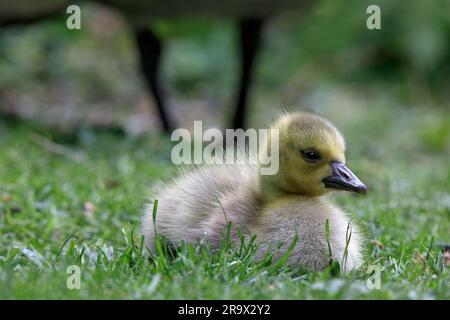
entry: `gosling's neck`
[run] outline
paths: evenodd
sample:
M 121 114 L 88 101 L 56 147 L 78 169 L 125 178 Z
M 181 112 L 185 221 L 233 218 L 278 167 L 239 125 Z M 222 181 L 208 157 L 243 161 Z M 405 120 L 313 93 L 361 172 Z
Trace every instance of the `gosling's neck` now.
M 283 185 L 279 182 L 282 177 L 273 176 L 267 175 L 259 175 L 259 185 L 262 199 L 266 202 L 273 202 L 279 199 L 290 197 L 298 197 L 319 198 L 319 196 L 314 196 L 298 190 L 291 190 L 284 185 L 288 184 Z M 288 176 L 286 179 L 289 180 Z

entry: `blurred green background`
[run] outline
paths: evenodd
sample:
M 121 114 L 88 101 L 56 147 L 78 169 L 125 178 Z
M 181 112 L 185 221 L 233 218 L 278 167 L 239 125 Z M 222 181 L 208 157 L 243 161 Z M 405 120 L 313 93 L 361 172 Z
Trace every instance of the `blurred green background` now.
M 448 108 L 450 99 L 450 2 L 445 0 L 421 1 L 375 1 L 381 8 L 382 30 L 367 30 L 366 25 L 366 9 L 372 1 L 346 1 L 320 2 L 305 13 L 288 12 L 270 19 L 264 31 L 264 44 L 258 60 L 251 99 L 251 125 L 261 126 L 267 119 L 259 118 L 282 108 L 297 107 L 320 108 L 322 98 L 338 99 L 331 91 L 394 101 L 399 108 L 414 105 Z M 156 127 L 158 123 L 152 99 L 144 89 L 138 69 L 135 48 L 130 28 L 118 13 L 102 6 L 82 3 L 82 29 L 70 31 L 65 26 L 65 17 L 28 26 L 3 29 L 0 34 L 0 104 L 1 110 L 66 128 L 74 125 L 95 124 L 114 124 L 124 127 L 133 135 Z M 238 77 L 237 22 L 230 19 L 185 19 L 148 21 L 151 26 L 165 42 L 165 48 L 162 75 L 173 115 L 181 126 L 189 126 L 193 119 L 209 119 L 212 125 L 224 125 L 233 108 Z

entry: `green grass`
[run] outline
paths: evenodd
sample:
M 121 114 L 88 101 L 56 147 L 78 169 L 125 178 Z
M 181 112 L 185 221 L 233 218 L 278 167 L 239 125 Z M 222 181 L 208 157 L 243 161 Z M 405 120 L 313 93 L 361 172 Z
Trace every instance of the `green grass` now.
M 412 298 L 449 299 L 449 269 L 444 267 L 442 250 L 436 244 L 450 242 L 450 189 L 449 140 L 450 113 L 444 109 L 397 108 L 379 103 L 376 107 L 360 105 L 344 112 L 324 108 L 319 111 L 334 120 L 348 138 L 348 164 L 370 188 L 366 197 L 340 193 L 336 200 L 362 228 L 367 239 L 364 267 L 347 275 L 337 275 L 330 270 L 323 272 L 306 272 L 266 261 L 258 263 L 253 260 L 252 250 L 236 251 L 225 244 L 221 250 L 213 254 L 204 247 L 187 247 L 172 259 L 159 255 L 154 261 L 147 258 L 135 232 L 152 183 L 171 174 L 170 145 L 167 137 L 145 137 L 133 140 L 87 129 L 78 131 L 71 135 L 62 135 L 26 124 L 10 124 L 0 121 L 0 298 L 13 299 L 81 298 L 218 299 L 405 299 Z M 50 139 L 67 146 L 81 155 L 80 162 L 49 152 L 36 142 L 36 131 Z M 66 268 L 77 264 L 81 269 L 81 290 L 68 290 Z M 368 289 L 366 284 L 370 264 L 381 268 L 381 289 Z

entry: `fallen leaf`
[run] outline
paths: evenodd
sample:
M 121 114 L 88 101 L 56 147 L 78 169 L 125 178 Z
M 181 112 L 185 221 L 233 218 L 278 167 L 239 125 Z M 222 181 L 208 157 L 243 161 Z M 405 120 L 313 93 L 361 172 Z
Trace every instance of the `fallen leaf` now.
M 112 189 L 116 188 L 120 186 L 120 182 L 117 180 L 108 180 L 106 183 L 106 188 L 108 189 Z
M 0 195 L 0 201 L 6 203 L 8 203 L 12 201 L 12 197 L 9 195 Z
M 418 263 L 423 264 L 427 261 L 426 260 L 425 258 L 420 252 L 416 251 L 415 254 L 415 258 Z
M 384 243 L 383 245 L 380 241 L 373 239 L 369 242 L 372 244 L 382 249 L 384 248 Z

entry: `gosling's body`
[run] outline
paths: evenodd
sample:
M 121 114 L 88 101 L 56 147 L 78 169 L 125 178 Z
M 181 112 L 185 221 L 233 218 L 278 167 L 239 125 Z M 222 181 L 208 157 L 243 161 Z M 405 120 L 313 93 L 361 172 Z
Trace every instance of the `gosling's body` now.
M 321 196 L 330 190 L 324 188 L 325 180 L 314 183 L 315 176 L 328 177 L 333 172 L 328 166 L 328 158 L 320 168 L 298 159 L 296 152 L 290 153 L 292 144 L 284 135 L 293 130 L 297 132 L 294 141 L 305 135 L 309 138 L 301 143 L 310 148 L 310 141 L 317 141 L 316 130 L 298 132 L 297 127 L 305 128 L 304 120 L 313 127 L 319 126 L 320 135 L 326 132 L 334 138 L 327 137 L 331 150 L 334 144 L 338 145 L 337 150 L 343 149 L 343 141 L 338 131 L 322 118 L 304 113 L 284 116 L 278 123 L 278 127 L 287 128 L 280 132 L 280 170 L 276 176 L 260 176 L 258 167 L 249 165 L 228 165 L 206 166 L 185 172 L 162 188 L 151 197 L 159 200 L 155 227 L 152 216 L 153 204 L 149 205 L 143 219 L 143 231 L 148 248 L 155 253 L 154 238 L 154 230 L 176 245 L 183 242 L 196 244 L 206 240 L 215 250 L 226 233 L 228 222 L 232 222 L 231 239 L 237 239 L 237 230 L 247 238 L 255 234 L 258 248 L 256 255 L 261 259 L 267 252 L 274 253 L 275 260 L 283 255 L 297 235 L 298 240 L 289 257 L 287 263 L 292 266 L 299 266 L 314 270 L 322 270 L 328 266 L 331 258 L 343 264 L 342 268 L 347 271 L 358 267 L 362 261 L 362 241 L 358 228 L 345 213 L 335 206 L 325 197 Z M 332 151 L 332 162 L 343 161 L 343 153 Z M 326 233 L 326 220 L 329 221 L 329 240 L 331 251 L 330 258 Z M 327 152 L 321 143 L 321 148 L 324 160 Z M 294 177 L 293 169 L 299 171 L 299 177 Z M 295 121 L 295 128 L 285 121 Z M 347 254 L 343 254 L 347 245 Z M 347 240 L 351 232 L 351 240 Z
M 275 252 L 275 259 L 279 258 L 289 247 L 296 234 L 298 237 L 298 241 L 288 259 L 287 263 L 292 266 L 298 265 L 313 270 L 324 270 L 329 264 L 331 258 L 341 264 L 344 272 L 359 267 L 362 262 L 362 241 L 358 228 L 343 211 L 333 205 L 327 199 L 298 196 L 290 196 L 263 207 L 258 218 L 251 228 L 251 233 L 255 235 L 260 248 L 256 254 L 260 259 L 267 252 Z M 331 248 L 331 257 L 330 257 L 326 237 L 326 220 L 329 220 L 329 240 Z M 344 253 L 347 241 L 346 237 L 350 221 L 351 237 L 345 256 Z M 277 244 L 282 244 L 281 248 L 275 251 Z
M 182 241 L 189 243 L 199 243 L 203 240 L 209 241 L 213 249 L 217 248 L 227 226 L 227 220 L 232 222 L 233 228 L 238 228 L 244 232 L 261 210 L 262 202 L 257 182 L 258 176 L 257 169 L 249 166 L 224 165 L 222 166 L 205 167 L 185 172 L 171 183 L 163 187 L 154 198 L 158 200 L 156 220 L 156 231 L 176 244 Z M 151 252 L 155 250 L 154 243 L 153 204 L 147 208 L 142 225 L 147 245 Z

